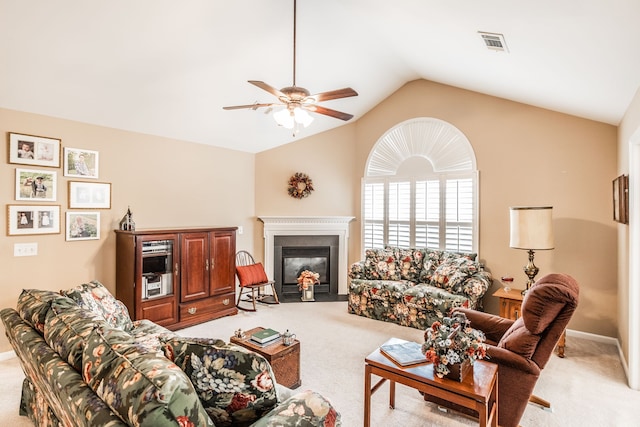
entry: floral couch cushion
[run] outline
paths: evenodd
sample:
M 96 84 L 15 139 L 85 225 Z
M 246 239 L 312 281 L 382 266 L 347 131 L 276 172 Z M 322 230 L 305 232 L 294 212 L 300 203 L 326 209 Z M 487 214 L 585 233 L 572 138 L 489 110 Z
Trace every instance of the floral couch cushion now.
M 425 249 L 424 254 L 423 267 L 419 274 L 418 283 L 430 283 L 432 279 L 434 273 L 441 261 L 443 255 L 443 251 L 431 249 Z
M 56 292 L 44 290 L 30 289 L 23 289 L 18 299 L 17 310 L 23 320 L 42 334 L 44 333 L 44 325 L 47 314 L 50 308 L 51 301 L 60 297 L 60 293 Z
M 400 280 L 401 278 L 399 267 L 394 249 L 388 248 L 383 249 L 370 249 L 366 250 L 363 268 L 363 274 L 366 278 L 376 280 Z
M 337 427 L 341 425 L 340 415 L 324 397 L 317 393 L 310 391 L 307 391 L 297 394 L 286 400 L 271 411 L 267 415 L 251 425 L 252 427 L 297 426 L 312 426 Z
M 80 306 L 95 313 L 100 315 L 113 327 L 129 331 L 133 328 L 133 324 L 125 305 L 111 294 L 106 287 L 99 282 L 95 280 L 62 292 L 60 293 L 72 299 Z
M 176 337 L 165 342 L 165 355 L 182 369 L 191 380 L 207 412 L 217 427 L 238 426 L 249 426 L 277 405 L 276 382 L 270 365 L 264 357 L 241 347 L 225 343 L 219 340 Z
M 423 249 L 407 248 L 409 249 L 401 248 L 388 248 L 394 250 L 394 256 L 399 266 L 400 278 L 404 280 L 407 280 L 418 283 L 419 279 L 419 275 L 423 268 L 423 264 L 425 256 L 425 252 Z
M 45 340 L 49 345 L 54 350 L 77 371 L 81 373 L 83 352 L 87 338 L 94 328 L 100 325 L 107 325 L 102 317 L 80 307 L 72 300 L 66 297 L 60 296 L 51 302 L 51 307 L 46 318 L 44 333 Z
M 186 427 L 201 427 L 214 425 L 206 413 L 191 382 L 182 370 L 172 362 L 164 357 L 149 352 L 145 346 L 137 345 L 131 335 L 119 329 L 107 328 L 96 328 L 89 337 L 83 356 L 83 376 L 85 381 L 107 405 L 129 425 L 143 427 L 181 426 Z

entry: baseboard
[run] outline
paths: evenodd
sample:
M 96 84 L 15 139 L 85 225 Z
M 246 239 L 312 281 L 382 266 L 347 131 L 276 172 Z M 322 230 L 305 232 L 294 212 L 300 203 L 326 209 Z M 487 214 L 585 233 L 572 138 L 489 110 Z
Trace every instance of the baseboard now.
M 568 329 L 566 330 L 567 336 L 569 336 L 584 339 L 592 341 L 598 342 L 615 345 L 619 345 L 618 340 L 615 338 L 596 334 L 585 332 Z
M 16 355 L 14 351 L 13 350 L 9 351 L 0 353 L 0 362 L 2 361 L 9 360 L 16 357 Z
M 574 337 L 593 341 L 608 344 L 615 345 L 618 351 L 618 353 L 626 378 L 629 379 L 629 375 L 628 364 L 621 347 L 619 340 L 616 338 L 601 335 L 585 332 L 568 329 L 566 331 L 568 337 Z

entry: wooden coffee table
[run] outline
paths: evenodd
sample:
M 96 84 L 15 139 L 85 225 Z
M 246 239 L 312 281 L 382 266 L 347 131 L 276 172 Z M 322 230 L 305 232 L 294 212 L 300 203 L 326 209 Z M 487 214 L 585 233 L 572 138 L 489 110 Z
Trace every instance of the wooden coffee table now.
M 371 395 L 376 391 L 388 380 L 390 384 L 390 408 L 395 408 L 395 384 L 399 383 L 415 389 L 421 392 L 473 411 L 477 412 L 480 426 L 485 427 L 489 425 L 498 427 L 498 368 L 496 364 L 480 361 L 475 362 L 472 369 L 463 382 L 457 382 L 445 378 L 441 379 L 434 374 L 433 365 L 428 363 L 401 368 L 377 349 L 365 358 L 365 390 L 364 413 L 364 427 L 370 427 Z M 378 375 L 381 379 L 371 388 L 371 375 Z M 384 344 L 399 343 L 405 341 L 396 338 L 392 338 Z
M 274 343 L 262 347 L 250 340 L 250 336 L 254 333 L 264 329 L 263 327 L 258 327 L 244 332 L 246 337 L 245 338 L 231 337 L 230 341 L 235 344 L 255 352 L 265 357 L 272 367 L 277 383 L 289 388 L 296 388 L 301 385 L 300 372 L 300 342 L 296 339 L 292 345 L 286 346 L 282 343 L 282 338 L 278 338 Z

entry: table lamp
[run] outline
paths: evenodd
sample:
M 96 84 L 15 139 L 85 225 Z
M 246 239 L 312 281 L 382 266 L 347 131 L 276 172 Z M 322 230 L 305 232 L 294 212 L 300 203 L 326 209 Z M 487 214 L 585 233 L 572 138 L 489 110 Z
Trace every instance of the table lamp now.
M 525 290 L 523 294 L 534 284 L 534 279 L 539 270 L 534 263 L 534 250 L 547 250 L 554 249 L 554 242 L 552 222 L 552 206 L 536 206 L 534 207 L 510 207 L 510 248 L 528 250 L 528 264 L 522 269 L 528 277 Z

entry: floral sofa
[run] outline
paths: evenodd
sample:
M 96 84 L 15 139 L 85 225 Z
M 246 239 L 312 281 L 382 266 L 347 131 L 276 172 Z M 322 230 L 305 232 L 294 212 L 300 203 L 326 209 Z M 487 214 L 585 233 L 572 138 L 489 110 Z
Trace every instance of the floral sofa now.
M 366 249 L 364 260 L 352 264 L 349 273 L 350 280 L 348 300 L 348 312 L 353 314 L 425 330 L 432 325 L 434 321 L 440 321 L 456 307 L 475 309 L 482 309 L 482 298 L 492 284 L 492 277 L 476 259 L 476 254 L 451 252 L 431 249 L 386 247 L 381 249 Z
M 30 417 L 36 426 L 151 426 L 155 427 L 174 426 L 184 427 L 227 426 L 340 426 L 340 416 L 327 400 L 315 392 L 307 391 L 293 395 L 293 391 L 277 384 L 270 365 L 262 356 L 242 348 L 214 339 L 185 338 L 147 320 L 132 322 L 124 305 L 113 297 L 103 285 L 95 281 L 60 293 L 51 291 L 26 289 L 20 295 L 16 309 L 6 308 L 0 311 L 5 330 L 25 373 L 19 414 Z

